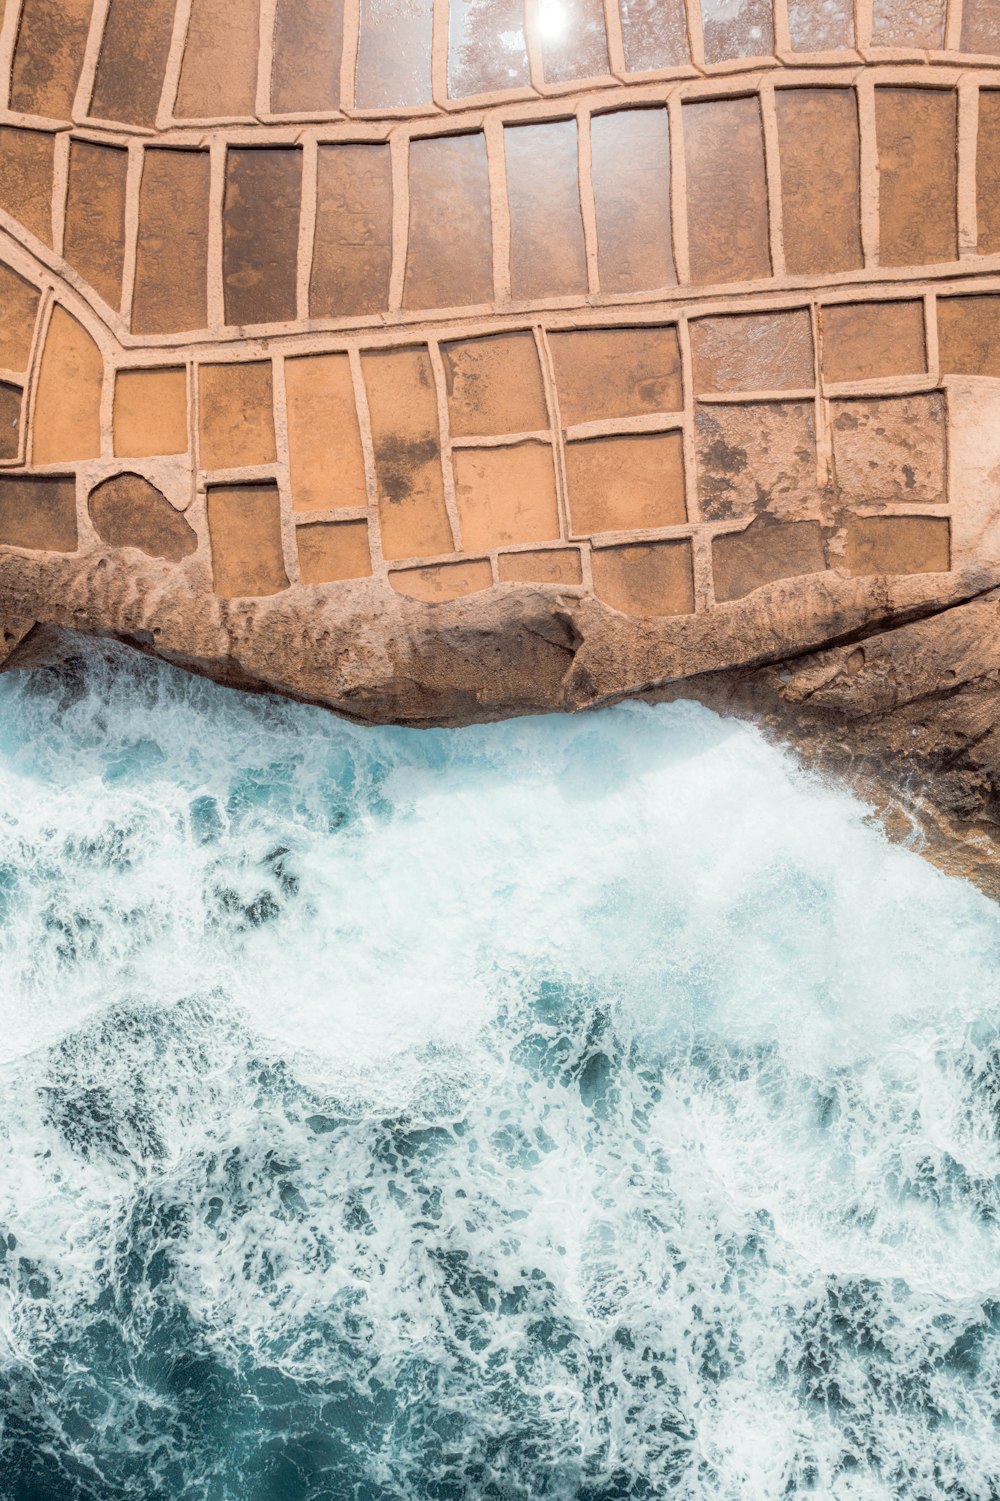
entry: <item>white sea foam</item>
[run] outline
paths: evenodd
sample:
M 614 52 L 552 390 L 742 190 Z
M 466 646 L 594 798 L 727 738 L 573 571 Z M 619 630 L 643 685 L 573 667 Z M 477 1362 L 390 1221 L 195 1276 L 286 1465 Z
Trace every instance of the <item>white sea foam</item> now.
M 804 774 L 751 730 L 688 705 L 434 733 L 355 729 L 313 710 L 235 696 L 146 663 L 91 652 L 75 677 L 0 678 L 0 1234 L 0 1439 L 12 1457 L 12 1498 L 483 1497 L 892 1498 L 992 1498 L 1000 1475 L 1000 1136 L 1000 922 L 983 897 L 884 841 L 854 800 Z

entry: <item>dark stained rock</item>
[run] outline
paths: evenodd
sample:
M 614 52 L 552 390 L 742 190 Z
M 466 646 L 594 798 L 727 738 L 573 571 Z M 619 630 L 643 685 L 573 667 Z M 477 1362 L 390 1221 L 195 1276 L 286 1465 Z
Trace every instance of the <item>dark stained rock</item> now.
M 190 524 L 149 481 L 134 473 L 124 473 L 106 480 L 94 488 L 89 497 L 89 508 L 92 521 L 102 540 L 111 546 L 137 548 L 152 557 L 176 563 L 196 550 L 197 536 Z
M 0 477 L 0 544 L 39 551 L 62 553 L 74 552 L 77 548 L 76 487 L 73 476 L 32 476 L 3 473 Z

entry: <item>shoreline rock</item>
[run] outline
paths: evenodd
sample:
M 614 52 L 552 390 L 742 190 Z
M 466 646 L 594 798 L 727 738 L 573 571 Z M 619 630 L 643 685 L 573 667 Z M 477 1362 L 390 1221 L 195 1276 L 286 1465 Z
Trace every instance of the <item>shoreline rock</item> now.
M 0 670 L 58 669 L 78 655 L 80 635 L 114 640 L 238 690 L 287 696 L 364 724 L 450 727 L 544 712 L 592 712 L 634 696 L 653 703 L 694 699 L 720 713 L 751 721 L 808 766 L 842 782 L 867 803 L 888 837 L 915 850 L 947 873 L 968 878 L 994 900 L 1000 900 L 1000 588 L 1000 583 L 953 603 L 913 605 L 886 619 L 874 608 L 838 616 L 839 631 L 814 647 L 677 675 L 660 639 L 662 674 L 612 687 L 607 674 L 625 662 L 646 671 L 654 661 L 643 623 L 617 617 L 588 600 L 571 600 L 551 590 L 524 591 L 517 610 L 497 610 L 467 601 L 447 606 L 416 606 L 400 601 L 399 620 L 377 624 L 358 611 L 341 623 L 336 639 L 309 640 L 311 672 L 273 652 L 240 656 L 239 621 L 229 620 L 230 654 L 197 656 L 175 649 L 167 626 L 123 626 L 115 633 L 67 624 L 68 607 L 52 624 L 8 617 L 2 621 L 6 655 Z M 318 659 L 331 665 L 330 692 L 320 691 L 315 670 Z M 673 641 L 674 662 L 684 657 L 684 642 Z M 257 645 L 263 636 L 256 628 L 242 644 Z

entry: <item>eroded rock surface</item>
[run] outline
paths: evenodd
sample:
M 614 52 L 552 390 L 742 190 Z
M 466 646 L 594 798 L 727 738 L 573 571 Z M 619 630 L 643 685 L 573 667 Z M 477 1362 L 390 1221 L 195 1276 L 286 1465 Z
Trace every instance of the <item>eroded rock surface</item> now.
M 752 718 L 783 742 L 792 744 L 808 764 L 845 778 L 874 806 L 891 836 L 922 852 L 947 871 L 970 878 L 996 900 L 1000 895 L 1000 592 L 990 591 L 984 597 L 945 609 L 919 621 L 868 634 L 861 639 L 764 667 L 695 677 L 650 696 L 659 699 L 693 696 L 722 712 Z

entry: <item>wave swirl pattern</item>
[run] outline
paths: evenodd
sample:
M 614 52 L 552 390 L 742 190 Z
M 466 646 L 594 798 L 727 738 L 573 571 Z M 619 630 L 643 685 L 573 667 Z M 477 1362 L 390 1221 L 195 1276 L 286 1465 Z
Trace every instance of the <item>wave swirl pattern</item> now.
M 1000 1474 L 1000 921 L 984 898 L 883 841 L 856 802 L 807 778 L 753 732 L 688 705 L 434 733 L 358 730 L 310 709 L 235 695 L 127 655 L 93 651 L 66 670 L 0 678 L 0 1489 L 5 1501 L 388 1501 L 788 1497 L 976 1501 L 997 1494 Z

